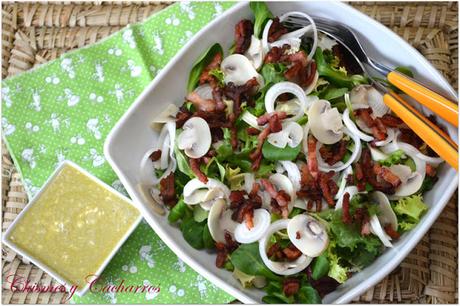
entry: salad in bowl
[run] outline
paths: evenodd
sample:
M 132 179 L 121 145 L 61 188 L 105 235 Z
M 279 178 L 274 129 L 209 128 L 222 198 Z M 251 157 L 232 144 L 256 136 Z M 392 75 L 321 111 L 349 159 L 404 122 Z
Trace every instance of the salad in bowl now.
M 150 193 L 156 202 L 168 208 L 168 220 L 182 231 L 183 237 L 194 248 L 216 253 L 215 266 L 232 272 L 244 287 L 257 287 L 268 293 L 262 300 L 267 303 L 320 303 L 323 296 L 331 292 L 355 273 L 369 265 L 387 248 L 391 248 L 401 235 L 415 227 L 427 209 L 422 196 L 437 181 L 437 168 L 443 161 L 383 103 L 382 94 L 374 88 L 368 78 L 341 45 L 318 32 L 312 18 L 303 12 L 293 11 L 275 17 L 263 2 L 251 2 L 254 20 L 243 19 L 236 24 L 233 48 L 225 50 L 217 43 L 209 47 L 197 61 L 191 70 L 185 98 L 181 107 L 171 104 L 153 120 L 152 127 L 160 133 L 158 139 L 145 154 L 141 166 L 143 180 L 150 183 Z M 282 24 L 290 16 L 302 17 L 309 21 L 308 25 L 292 32 Z

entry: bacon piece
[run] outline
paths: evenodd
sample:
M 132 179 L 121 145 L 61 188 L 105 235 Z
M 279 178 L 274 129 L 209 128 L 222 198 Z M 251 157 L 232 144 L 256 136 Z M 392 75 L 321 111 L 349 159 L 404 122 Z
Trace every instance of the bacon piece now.
M 222 99 L 223 93 L 223 91 L 221 87 L 216 86 L 216 87 L 213 88 L 212 93 L 213 101 L 214 99 L 216 108 L 215 106 L 217 112 L 224 112 L 226 108 L 226 104 L 223 101 L 223 97 Z
M 265 179 L 261 179 L 260 181 L 265 190 L 269 193 L 270 197 L 275 200 L 277 205 L 275 206 L 275 210 L 280 211 L 283 218 L 287 218 L 289 213 L 288 209 L 288 205 L 291 199 L 291 197 L 283 190 L 276 191 L 275 187 L 273 185 L 269 180 Z
M 202 72 L 200 76 L 199 83 L 202 84 L 209 83 L 213 88 L 218 87 L 218 83 L 215 77 L 208 73 L 211 73 L 209 72 L 215 69 L 219 69 L 222 61 L 222 54 L 218 52 L 218 53 L 215 54 L 213 58 L 210 62 L 205 68 Z
M 381 122 L 386 126 L 389 127 L 396 128 L 402 125 L 403 123 L 403 121 L 399 118 L 389 114 L 386 114 L 381 117 L 380 118 Z
M 160 181 L 160 195 L 162 199 L 165 204 L 171 207 L 175 205 L 177 201 L 175 192 L 174 177 L 174 173 L 171 173 Z
M 283 291 L 284 295 L 288 296 L 288 297 L 293 295 L 297 293 L 299 291 L 300 287 L 300 282 L 298 279 L 292 278 L 288 278 L 283 281 Z
M 215 101 L 211 99 L 203 99 L 199 94 L 195 92 L 190 92 L 186 97 L 187 100 L 191 102 L 195 107 L 198 110 L 206 112 L 211 112 L 215 111 L 216 108 Z
M 256 128 L 252 127 L 248 127 L 247 130 L 248 135 L 258 135 L 260 132 L 261 131 Z
M 287 117 L 287 113 L 285 112 L 274 112 L 270 113 L 266 113 L 257 118 L 257 122 L 259 126 L 260 124 L 261 126 L 266 124 L 269 122 L 270 118 L 276 115 L 280 120 L 284 119 Z
M 351 224 L 352 219 L 350 213 L 350 195 L 347 191 L 347 193 L 345 193 L 343 197 L 342 212 L 342 222 L 346 224 Z
M 223 268 L 227 259 L 228 255 L 228 252 L 225 247 L 225 244 L 221 242 L 217 242 L 215 246 L 216 246 L 217 252 L 216 261 L 215 263 L 216 267 L 221 268 Z
M 200 167 L 200 163 L 201 159 L 196 159 L 190 158 L 189 161 L 191 169 L 197 177 L 201 182 L 206 183 L 208 182 L 208 179 L 205 174 L 201 171 Z
M 282 127 L 281 122 L 277 114 L 275 112 L 270 118 L 268 124 L 269 122 L 270 132 L 272 133 L 276 133 L 282 130 Z
M 243 54 L 246 52 L 250 45 L 253 31 L 253 25 L 251 21 L 249 20 L 242 20 L 236 24 L 235 29 L 235 53 L 239 54 Z
M 317 142 L 315 138 L 309 134 L 307 142 L 308 148 L 308 152 L 307 161 L 309 173 L 310 173 L 312 177 L 316 179 L 318 175 L 318 164 L 316 154 L 316 146 Z
M 255 77 L 246 82 L 245 84 L 241 85 L 236 85 L 230 82 L 224 87 L 223 91 L 224 95 L 233 100 L 233 112 L 235 116 L 235 119 L 238 118 L 241 112 L 241 105 L 242 101 L 247 101 L 250 106 L 253 102 L 253 94 L 255 93 L 255 89 L 260 85 Z
M 205 120 L 208 124 L 210 128 L 222 128 L 224 127 L 229 128 L 232 126 L 231 125 L 226 118 L 226 114 L 225 111 L 219 112 L 216 111 L 212 112 L 207 112 L 199 110 L 198 110 L 191 116 L 195 117 L 199 117 Z
M 294 53 L 288 53 L 284 52 L 280 60 L 282 62 L 288 64 L 292 63 L 297 64 L 297 63 L 301 64 L 302 67 L 306 67 L 309 62 L 306 53 L 302 50 L 301 50 Z M 316 63 L 315 65 L 315 70 L 316 68 Z
M 380 166 L 379 164 L 374 164 L 373 169 L 376 175 L 380 176 L 383 179 L 389 183 L 394 187 L 398 187 L 401 183 L 401 181 L 397 175 L 393 174 L 389 168 Z
M 300 62 L 295 62 L 284 74 L 285 78 L 289 81 L 293 82 L 304 88 L 309 86 L 313 82 L 316 72 L 316 64 L 313 60 L 307 65 L 306 63 L 305 65 Z
M 329 185 L 331 183 L 331 179 L 335 172 L 331 171 L 328 173 L 319 172 L 319 184 L 324 197 L 329 206 L 334 206 L 335 202 L 334 201 L 333 195 L 330 190 Z M 332 181 L 332 183 L 334 183 L 335 184 L 336 183 Z
M 356 178 L 359 182 L 360 181 L 364 178 L 364 175 L 362 167 L 360 163 L 356 163 L 355 166 L 355 170 Z
M 270 133 L 270 127 L 266 127 L 258 136 L 258 141 L 257 146 L 254 152 L 253 152 L 249 155 L 250 159 L 254 162 L 252 169 L 255 171 L 259 168 L 262 157 L 262 148 L 265 141 Z
M 319 151 L 323 160 L 331 166 L 342 160 L 346 153 L 346 148 L 347 142 L 342 140 L 330 146 L 322 145 Z
M 370 234 L 371 234 L 370 228 L 370 224 L 367 220 L 367 222 L 363 222 L 361 229 L 361 234 L 362 236 L 366 236 Z
M 271 197 L 271 198 L 275 199 L 277 195 L 277 192 L 275 188 L 271 182 L 267 179 L 260 179 L 260 183 L 261 183 L 265 190 L 266 191 L 268 192 Z
M 359 109 L 355 111 L 356 116 L 360 118 L 368 127 L 372 129 L 373 136 L 379 141 L 386 139 L 387 135 L 385 126 L 379 118 L 374 119 L 371 115 L 372 114 L 372 110 L 373 109 L 369 108 L 361 109 Z
M 374 168 L 374 164 L 371 158 L 371 154 L 369 148 L 363 148 L 361 155 L 360 163 L 363 169 L 370 169 L 363 172 L 363 182 L 361 182 L 362 189 L 358 188 L 360 191 L 364 189 L 365 182 L 369 183 L 375 190 L 381 191 L 387 194 L 395 194 L 395 187 L 391 184 L 384 180 L 378 181 L 375 172 L 370 170 Z
M 280 37 L 288 32 L 288 28 L 287 30 L 280 22 L 278 17 L 277 17 L 275 18 L 274 18 L 271 26 L 268 32 L 268 42 L 272 43 L 279 39 Z
M 245 191 L 241 190 L 235 190 L 230 192 L 229 199 L 232 204 L 235 203 L 241 203 L 243 200 L 244 202 L 244 197 L 246 193 Z
M 395 231 L 391 225 L 392 224 L 388 224 L 384 226 L 384 228 L 385 232 L 393 239 L 398 239 L 400 238 L 400 234 L 396 231 Z
M 274 47 L 270 49 L 270 50 L 265 57 L 264 62 L 265 63 L 276 63 L 280 61 L 282 56 L 286 49 L 287 48 Z
M 436 175 L 436 168 L 435 168 L 431 165 L 430 164 L 426 164 L 426 174 L 430 177 L 435 177 Z
M 269 249 L 267 251 L 267 255 L 269 258 L 273 256 L 275 256 L 277 258 L 282 258 L 283 256 L 283 254 L 281 252 L 281 248 L 279 243 L 277 242 L 270 246 Z
M 258 196 L 257 194 L 260 189 L 260 185 L 258 183 L 254 182 L 251 190 L 249 194 L 250 197 L 252 198 Z
M 289 261 L 293 261 L 300 257 L 302 255 L 301 251 L 296 248 L 291 242 L 288 247 L 284 248 L 282 251 L 286 257 Z
M 161 157 L 161 150 L 159 149 L 151 153 L 151 155 L 149 157 L 152 162 L 154 162 L 160 159 Z
M 185 106 L 186 105 L 184 105 L 180 107 L 179 111 L 176 115 L 176 124 L 177 128 L 181 128 L 186 121 L 191 117 L 192 117 L 192 113 L 187 110 Z

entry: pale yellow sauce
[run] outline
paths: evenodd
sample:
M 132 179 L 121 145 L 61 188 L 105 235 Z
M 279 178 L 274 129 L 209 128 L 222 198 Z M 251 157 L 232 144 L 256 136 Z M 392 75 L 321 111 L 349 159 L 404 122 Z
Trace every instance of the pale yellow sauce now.
M 20 248 L 39 260 L 64 279 L 74 285 L 78 285 L 81 290 L 86 284 L 87 275 L 95 274 L 100 267 L 139 216 L 139 212 L 126 200 L 100 185 L 75 168 L 66 165 L 42 193 L 37 200 L 17 223 L 10 233 L 9 239 Z

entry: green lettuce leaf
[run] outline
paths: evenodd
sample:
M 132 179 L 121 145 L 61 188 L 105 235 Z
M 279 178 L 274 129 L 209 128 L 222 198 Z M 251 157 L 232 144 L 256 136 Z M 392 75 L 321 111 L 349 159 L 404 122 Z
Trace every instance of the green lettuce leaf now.
M 389 167 L 392 165 L 399 164 L 403 161 L 402 160 L 407 158 L 407 157 L 402 150 L 399 149 L 391 153 L 386 159 L 380 160 L 378 161 L 381 165 Z
M 187 90 L 189 92 L 193 91 L 196 87 L 199 81 L 200 76 L 202 72 L 206 67 L 212 60 L 217 53 L 223 54 L 223 50 L 220 44 L 216 43 L 205 51 L 202 55 L 195 63 L 190 73 L 188 81 Z
M 260 38 L 264 27 L 266 23 L 269 19 L 273 18 L 273 15 L 264 2 L 260 2 L 256 1 L 258 2 L 250 2 L 249 6 L 255 17 L 254 24 L 254 35 L 258 38 Z

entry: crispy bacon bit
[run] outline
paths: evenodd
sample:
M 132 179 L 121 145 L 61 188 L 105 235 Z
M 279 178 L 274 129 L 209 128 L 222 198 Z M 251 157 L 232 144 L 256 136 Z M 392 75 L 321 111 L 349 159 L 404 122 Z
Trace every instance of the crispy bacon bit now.
M 366 213 L 367 213 L 365 209 L 365 208 L 357 207 L 353 216 L 353 221 L 354 221 L 359 224 L 361 224 L 363 220 L 365 212 Z
M 435 177 L 436 175 L 436 168 L 435 168 L 431 165 L 430 164 L 426 164 L 426 174 L 430 177 Z
M 233 150 L 236 150 L 238 147 L 238 141 L 237 130 L 236 126 L 231 126 L 230 129 L 230 137 L 231 135 L 230 142 Z
M 374 164 L 371 158 L 371 154 L 369 148 L 363 148 L 361 156 L 360 163 L 363 169 L 370 169 L 363 172 L 363 182 L 360 182 L 363 189 L 364 187 L 366 182 L 370 184 L 374 189 L 381 191 L 387 194 L 395 194 L 395 187 L 391 184 L 384 180 L 378 181 L 376 175 L 374 171 L 368 171 L 374 168 Z M 359 185 L 358 187 L 359 190 L 363 190 L 359 189 Z
M 201 159 L 196 159 L 190 158 L 189 160 L 191 169 L 197 177 L 201 182 L 206 183 L 208 182 L 208 179 L 205 174 L 201 171 L 200 166 Z
M 254 226 L 253 217 L 254 219 L 254 210 L 252 209 L 253 210 L 248 210 L 244 215 L 244 219 L 246 223 L 246 225 L 249 230 L 253 228 Z
M 192 116 L 192 113 L 188 111 L 184 105 L 180 107 L 179 111 L 176 115 L 176 124 L 177 128 L 181 128 L 186 121 Z
M 281 248 L 279 243 L 277 242 L 270 246 L 269 249 L 267 251 L 267 255 L 269 258 L 273 256 L 277 257 L 278 258 L 282 258 L 283 256 L 283 254 L 281 252 Z
M 398 239 L 400 238 L 400 234 L 396 231 L 395 231 L 391 225 L 392 224 L 388 224 L 384 226 L 385 233 L 393 239 Z
M 312 61 L 308 64 L 304 64 L 301 62 L 295 62 L 284 74 L 285 78 L 289 81 L 293 82 L 304 88 L 308 86 L 313 82 L 316 72 L 316 62 Z M 304 54 L 303 50 L 298 52 Z
M 282 252 L 283 252 L 285 256 L 289 261 L 293 261 L 300 257 L 302 255 L 301 251 L 296 248 L 291 242 L 288 247 L 284 248 Z
M 234 240 L 233 239 L 231 234 L 227 231 L 225 231 L 224 235 L 225 241 L 225 245 L 227 249 L 231 252 L 238 248 L 239 244 Z
M 343 197 L 342 212 L 342 222 L 346 224 L 350 224 L 352 221 L 352 219 L 350 213 L 350 195 L 347 191 L 347 193 L 345 193 Z
M 403 121 L 399 118 L 389 114 L 385 114 L 384 116 L 380 117 L 381 122 L 386 126 L 389 127 L 396 128 L 402 125 L 403 123 Z
M 226 119 L 226 115 L 225 111 L 221 111 L 207 112 L 199 110 L 192 114 L 193 117 L 199 117 L 205 120 L 208 124 L 210 128 L 222 128 L 224 127 L 229 128 L 230 126 L 229 122 Z
M 282 130 L 282 128 L 281 121 L 276 113 L 270 117 L 269 122 L 270 132 L 272 133 L 276 133 Z
M 301 50 L 294 53 L 286 53 L 285 51 L 280 60 L 280 61 L 287 64 L 293 63 L 294 64 L 298 63 L 302 65 L 304 67 L 306 67 L 308 63 L 309 63 L 308 58 L 305 52 Z M 315 70 L 316 68 L 316 63 L 315 65 Z
M 249 20 L 242 20 L 236 24 L 235 29 L 235 53 L 242 54 L 246 52 L 250 45 L 253 31 L 253 25 L 251 21 Z
M 319 181 L 319 185 L 323 194 L 323 196 L 328 204 L 330 206 L 334 206 L 335 203 L 333 198 L 335 194 L 332 193 L 330 188 L 329 185 L 331 184 L 335 184 L 335 182 L 331 180 L 334 173 L 335 172 L 331 171 L 328 173 L 319 172 L 319 178 L 318 176 Z
M 276 115 L 280 120 L 284 119 L 287 117 L 287 113 L 285 112 L 273 112 L 271 113 L 266 113 L 257 118 L 257 124 L 261 126 L 262 126 L 268 123 L 271 118 L 272 117 Z
M 250 197 L 252 198 L 258 196 L 258 192 L 260 189 L 260 185 L 258 183 L 254 182 L 251 190 L 249 194 Z
M 348 174 L 348 176 L 346 178 L 346 183 L 347 187 L 349 185 L 353 185 L 354 183 L 354 179 L 353 174 Z
M 276 47 L 274 47 L 270 49 L 270 50 L 265 57 L 264 62 L 265 63 L 276 63 L 280 61 L 281 57 L 284 53 L 287 48 L 288 50 L 288 45 L 286 45 L 282 47 L 284 48 Z
M 387 135 L 386 133 L 386 129 L 380 118 L 375 118 L 377 119 L 372 118 L 371 113 L 372 115 L 372 110 L 373 109 L 369 108 L 368 108 L 359 109 L 355 111 L 355 115 L 361 119 L 368 127 L 372 129 L 373 136 L 375 137 L 377 141 L 380 141 L 386 139 Z
M 227 259 L 228 255 L 228 252 L 225 247 L 225 244 L 221 242 L 217 242 L 215 246 L 216 246 L 217 252 L 216 261 L 215 263 L 216 267 L 221 268 L 223 268 Z
M 355 169 L 356 179 L 359 181 L 363 180 L 364 176 L 363 170 L 361 165 L 360 163 L 356 163 L 355 165 Z
M 308 138 L 307 142 L 308 148 L 308 152 L 307 161 L 309 173 L 310 173 L 312 177 L 316 179 L 318 175 L 318 164 L 316 154 L 316 146 L 317 142 L 315 138 L 311 135 L 309 135 Z
M 287 297 L 291 296 L 295 294 L 299 291 L 300 287 L 300 281 L 297 279 L 292 278 L 288 278 L 283 281 L 283 292 Z
M 255 77 L 246 82 L 244 85 L 234 85 L 232 82 L 226 85 L 223 90 L 224 95 L 232 100 L 233 100 L 233 112 L 235 116 L 235 121 L 237 117 L 238 118 L 241 113 L 241 104 L 243 101 L 247 101 L 248 105 L 253 105 L 253 97 L 252 97 L 256 87 L 260 85 Z
M 218 82 L 216 78 L 210 74 L 210 70 L 211 71 L 215 69 L 219 69 L 222 59 L 222 54 L 218 52 L 215 55 L 208 65 L 207 65 L 203 71 L 200 76 L 199 83 L 202 84 L 209 83 L 213 88 L 218 87 Z
M 262 147 L 264 142 L 267 138 L 270 133 L 270 127 L 266 127 L 258 136 L 258 141 L 257 146 L 255 151 L 250 154 L 250 156 L 249 156 L 252 161 L 254 161 L 260 156 L 261 158 L 262 151 Z M 259 168 L 255 169 L 256 170 Z
M 288 32 L 288 28 L 287 30 L 280 22 L 278 17 L 277 17 L 273 19 L 273 22 L 268 32 L 268 42 L 272 43 L 273 42 L 277 41 L 280 37 Z
M 342 140 L 330 146 L 322 145 L 319 151 L 323 160 L 331 166 L 342 160 L 346 153 L 346 148 L 347 142 Z
M 210 99 L 203 99 L 199 94 L 195 92 L 190 92 L 186 97 L 187 100 L 191 102 L 195 107 L 198 110 L 206 112 L 214 112 L 216 108 L 216 105 L 214 100 Z
M 231 203 L 236 203 L 240 204 L 243 200 L 244 202 L 245 191 L 241 190 L 235 190 L 230 192 L 229 199 Z
M 287 218 L 289 213 L 288 209 L 288 205 L 291 200 L 291 197 L 283 190 L 276 191 L 275 187 L 273 185 L 269 180 L 265 179 L 261 179 L 260 181 L 265 190 L 269 193 L 270 197 L 276 201 L 276 205 L 274 205 L 274 211 L 278 213 L 280 211 L 283 218 Z
M 374 164 L 373 169 L 376 175 L 377 175 L 396 188 L 397 187 L 401 184 L 401 181 L 397 175 L 393 174 L 389 168 L 380 166 L 379 164 Z
M 160 181 L 160 195 L 162 199 L 165 204 L 171 207 L 175 205 L 177 201 L 175 192 L 174 177 L 174 173 L 171 173 Z
M 247 130 L 248 135 L 258 135 L 260 132 L 261 131 L 256 128 L 252 127 L 248 127 Z
M 151 155 L 149 157 L 152 162 L 154 162 L 160 159 L 161 155 L 161 150 L 159 149 L 151 153 Z

